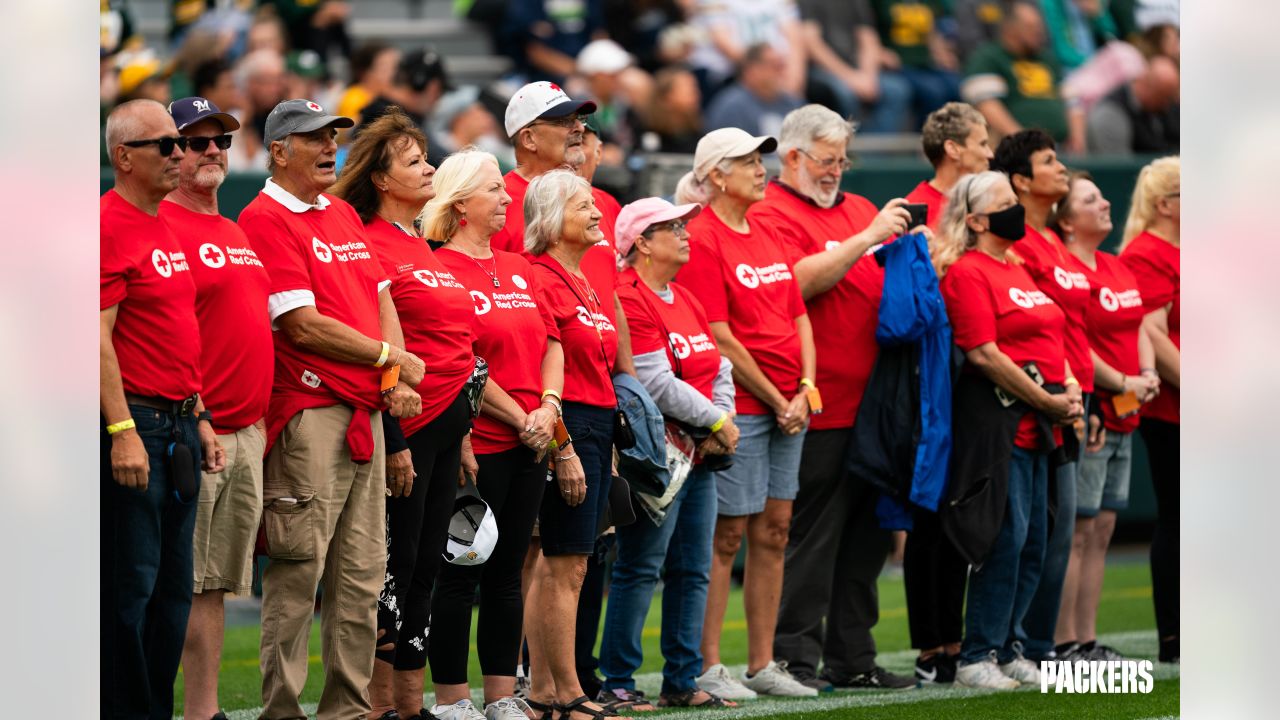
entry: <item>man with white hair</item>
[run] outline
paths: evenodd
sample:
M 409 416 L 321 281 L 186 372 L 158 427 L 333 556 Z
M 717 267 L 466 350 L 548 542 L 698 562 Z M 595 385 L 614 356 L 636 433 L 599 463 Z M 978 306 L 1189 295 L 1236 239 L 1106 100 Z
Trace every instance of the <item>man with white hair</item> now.
M 284 56 L 272 49 L 263 48 L 250 52 L 241 59 L 235 69 L 235 79 L 244 102 L 244 108 L 238 118 L 249 131 L 238 136 L 234 149 L 228 155 L 229 169 L 234 172 L 260 172 L 265 168 L 268 152 L 261 139 L 268 115 L 275 106 L 286 98 L 286 66 Z
M 219 214 L 217 192 L 226 177 L 227 154 L 239 122 L 205 97 L 190 97 L 174 101 L 168 109 L 189 148 L 180 163 L 179 185 L 160 205 L 159 214 L 184 249 L 196 288 L 196 316 L 204 342 L 201 363 L 205 401 L 212 416 L 212 425 L 228 455 L 224 471 L 203 474 L 194 532 L 194 594 L 183 654 L 184 717 L 200 720 L 216 717 L 219 712 L 217 689 L 224 628 L 224 594 L 250 595 L 253 572 L 252 556 L 261 513 L 266 411 L 271 389 L 274 355 L 267 312 L 269 278 L 240 226 Z
M 769 183 L 764 199 L 747 213 L 751 221 L 770 228 L 789 246 L 795 275 L 810 315 L 817 355 L 816 385 L 827 390 L 822 413 L 813 415 L 802 453 L 797 497 L 786 551 L 781 602 L 773 652 L 803 684 L 825 691 L 834 686 L 856 688 L 912 688 L 914 679 L 897 676 L 876 665 L 871 629 L 879 618 L 876 581 L 890 546 L 890 534 L 879 527 L 875 511 L 879 494 L 870 484 L 849 476 L 845 469 L 847 442 L 878 351 L 875 339 L 883 272 L 868 252 L 909 229 L 904 199 L 892 199 L 879 212 L 867 198 L 840 191 L 841 176 L 850 163 L 845 156 L 854 128 L 834 112 L 820 105 L 807 105 L 788 114 L 783 121 L 778 150 L 783 166 L 781 176 Z

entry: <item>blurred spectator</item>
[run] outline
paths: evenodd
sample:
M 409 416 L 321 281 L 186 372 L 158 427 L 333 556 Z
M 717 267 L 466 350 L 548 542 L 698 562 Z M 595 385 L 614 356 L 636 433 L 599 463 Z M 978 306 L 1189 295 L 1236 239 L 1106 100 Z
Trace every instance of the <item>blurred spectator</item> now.
M 546 80 L 562 84 L 575 71 L 575 58 L 592 39 L 603 37 L 604 15 L 603 0 L 509 0 L 503 26 L 501 46 L 506 50 L 514 62 L 516 72 L 527 82 Z
M 223 59 L 212 59 L 201 64 L 194 71 L 192 81 L 195 96 L 207 99 L 214 105 L 228 113 L 235 114 L 243 110 L 244 103 L 240 90 L 236 85 L 231 67 Z
M 323 61 L 327 59 L 329 47 L 336 47 L 344 58 L 349 58 L 352 53 L 351 42 L 346 29 L 346 23 L 351 13 L 351 5 L 341 0 L 261 0 L 263 6 L 271 5 L 284 24 L 289 36 L 290 46 L 294 49 L 308 49 L 316 51 Z
M 336 110 L 337 115 L 359 120 L 361 111 L 376 97 L 382 94 L 391 86 L 401 59 L 401 51 L 381 41 L 372 41 L 360 47 L 353 55 L 351 65 L 351 73 L 352 83 L 344 92 L 338 102 Z
M 937 19 L 947 14 L 941 0 L 873 0 L 877 26 L 882 44 L 880 64 L 885 76 L 899 75 L 910 86 L 916 129 L 922 127 L 927 115 L 948 102 L 959 98 L 959 62 L 951 45 L 937 29 Z
M 619 148 L 629 149 L 635 146 L 632 112 L 634 95 L 647 98 L 652 91 L 652 80 L 643 72 L 633 67 L 634 58 L 617 43 L 609 39 L 593 40 L 580 52 L 576 60 L 576 70 L 585 82 L 585 92 L 579 92 L 576 86 L 570 89 L 574 96 L 586 95 L 595 101 L 598 109 L 592 116 L 600 133 L 601 142 L 612 148 L 613 157 L 605 160 L 607 164 L 620 164 Z M 606 150 L 606 156 L 612 151 Z
M 753 136 L 775 136 L 779 133 L 784 115 L 802 106 L 802 99 L 787 92 L 785 83 L 786 61 L 776 49 L 762 42 L 748 49 L 744 58 L 739 80 L 723 89 L 711 102 L 707 109 L 705 127 L 707 131 L 731 127 L 741 128 Z
M 220 37 L 204 30 L 192 30 L 184 35 L 181 45 L 174 54 L 171 61 L 172 72 L 170 76 L 170 85 L 171 97 L 178 98 L 192 97 L 194 93 L 193 76 L 197 67 L 210 60 L 225 57 L 231 36 Z
M 428 155 L 428 162 L 438 167 L 446 156 L 472 145 L 496 156 L 501 167 L 508 168 L 515 166 L 514 151 L 510 144 L 501 134 L 496 119 L 481 100 L 480 91 L 476 86 L 467 85 L 444 95 L 436 105 L 430 124 Z
M 952 0 L 952 19 L 954 23 L 954 43 L 962 64 L 967 62 L 968 58 L 978 47 L 998 39 L 999 27 L 1004 17 L 1003 0 Z
M 977 108 L 987 118 L 994 140 L 1029 127 L 1042 128 L 1056 140 L 1064 142 L 1064 150 L 1074 153 L 1085 152 L 1085 124 L 1083 110 L 1069 110 L 1059 90 L 1060 70 L 1046 51 L 1046 34 L 1039 8 L 1032 0 L 1012 0 L 1001 23 L 999 41 L 983 45 L 970 57 L 962 90 L 965 100 Z
M 100 58 L 109 57 L 124 50 L 136 50 L 142 46 L 142 38 L 137 33 L 131 14 L 124 0 L 100 0 Z
M 122 60 L 118 76 L 118 90 L 116 105 L 136 99 L 152 99 L 166 106 L 171 99 L 169 84 L 161 63 L 148 49 Z
M 1148 56 L 1162 55 L 1180 63 L 1180 31 L 1176 25 L 1168 24 L 1160 24 L 1149 28 L 1140 35 L 1130 39 Z
M 332 105 L 338 90 L 326 82 L 326 73 L 325 68 L 318 54 L 311 50 L 295 50 L 286 55 L 286 97 L 291 98 L 308 98 L 324 106 Z
M 645 151 L 694 154 L 698 140 L 703 136 L 701 105 L 701 95 L 696 77 L 686 67 L 676 66 L 662 69 L 655 75 L 655 89 L 651 100 L 643 112 L 644 131 L 641 136 L 641 146 Z
M 710 99 L 728 82 L 744 62 L 748 48 L 761 43 L 769 44 L 785 62 L 782 83 L 783 89 L 794 97 L 804 96 L 808 60 L 803 41 L 798 10 L 793 0 L 690 0 L 695 3 L 691 22 L 704 32 L 689 58 L 689 63 L 698 77 L 703 96 Z
M 1098 49 L 1119 35 L 1114 21 L 1104 7 L 1103 0 L 1040 0 L 1052 52 L 1064 72 L 1068 73 L 1088 61 Z
M 285 66 L 284 58 L 273 50 L 261 49 L 248 53 L 236 67 L 236 79 L 244 102 L 243 109 L 238 117 L 243 127 L 228 153 L 228 170 L 234 172 L 263 172 L 266 168 L 268 153 L 262 142 L 267 116 L 276 105 L 286 99 Z
M 406 54 L 401 61 L 390 86 L 365 106 L 361 113 L 359 122 L 352 132 L 353 137 L 358 135 L 364 127 L 383 115 L 392 106 L 398 106 L 425 132 L 427 122 L 434 108 L 444 93 L 452 89 L 447 77 L 441 56 L 432 49 L 423 49 Z
M 810 81 L 824 83 L 834 94 L 839 105 L 834 109 L 847 118 L 861 119 L 858 132 L 870 133 L 902 131 L 905 122 L 911 87 L 900 75 L 879 73 L 881 42 L 875 27 L 875 17 L 867 0 L 800 0 L 804 38 L 811 58 Z
M 1179 154 L 1179 69 L 1175 61 L 1163 56 L 1156 56 L 1150 60 L 1146 72 L 1126 86 L 1120 88 L 1094 107 L 1088 116 L 1088 139 L 1090 151 L 1107 154 Z
M 1109 8 L 1119 30 L 1121 37 L 1132 39 L 1155 27 L 1162 25 L 1176 27 L 1180 24 L 1180 0 L 1111 0 Z
M 229 51 L 234 58 L 244 54 L 244 43 L 256 4 L 255 0 L 169 0 L 169 39 L 172 44 L 179 45 L 185 43 L 188 32 L 199 31 L 215 37 L 223 51 Z M 191 93 L 181 94 L 174 88 L 175 97 L 186 97 Z
M 250 53 L 254 51 L 263 49 L 270 50 L 282 56 L 288 52 L 289 44 L 286 36 L 287 32 L 283 22 L 275 13 L 273 9 L 264 7 L 255 16 L 247 35 L 245 52 Z
M 679 49 L 676 44 L 664 41 L 664 37 L 673 29 L 684 27 L 685 13 L 683 6 L 688 0 L 604 0 L 605 28 L 609 36 L 635 55 L 637 66 L 651 74 L 669 64 L 684 61 L 687 55 L 687 49 Z

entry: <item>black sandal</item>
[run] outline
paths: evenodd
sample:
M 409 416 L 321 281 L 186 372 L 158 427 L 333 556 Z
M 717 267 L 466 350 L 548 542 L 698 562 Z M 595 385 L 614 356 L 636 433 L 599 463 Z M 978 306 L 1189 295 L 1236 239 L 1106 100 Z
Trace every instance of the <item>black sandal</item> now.
M 642 691 L 618 688 L 613 690 L 602 689 L 596 698 L 596 702 L 607 710 L 617 713 L 630 711 L 639 712 L 652 712 L 657 709 L 655 705 L 647 699 Z
M 538 714 L 538 720 L 554 720 L 557 707 L 554 703 L 542 703 L 528 698 L 523 701 L 533 710 Z
M 583 695 L 566 704 L 557 706 L 558 715 L 555 720 L 572 720 L 572 713 L 576 712 L 590 716 L 594 720 L 603 720 L 607 718 L 621 717 L 617 713 L 607 708 L 601 709 L 595 709 L 583 707 L 587 703 L 593 702 L 589 696 Z
M 727 707 L 739 707 L 738 703 L 720 697 L 710 692 L 706 692 L 708 699 L 700 703 L 692 703 L 693 698 L 702 690 L 696 687 L 679 693 L 660 695 L 658 707 L 663 708 L 681 707 L 698 708 Z

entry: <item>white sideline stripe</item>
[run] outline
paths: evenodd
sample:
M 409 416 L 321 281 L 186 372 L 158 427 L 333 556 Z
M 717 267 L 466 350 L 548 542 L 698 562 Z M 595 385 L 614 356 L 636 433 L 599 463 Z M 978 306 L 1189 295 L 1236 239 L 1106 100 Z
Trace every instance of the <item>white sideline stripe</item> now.
M 982 696 L 1004 691 L 984 690 L 946 686 L 935 686 L 909 690 L 863 691 L 842 692 L 818 698 L 772 699 L 749 701 L 737 708 L 716 710 L 714 718 L 757 718 L 845 708 L 905 704 L 945 698 Z M 1153 657 L 1157 652 L 1156 630 L 1123 632 L 1101 635 L 1098 641 L 1138 657 Z M 907 673 L 912 671 L 917 653 L 914 649 L 878 654 L 876 662 L 893 671 Z M 639 674 L 635 677 L 637 688 L 656 698 L 662 682 L 661 672 Z M 1180 666 L 1156 663 L 1151 676 L 1157 680 L 1180 678 Z M 690 718 L 707 719 L 706 709 L 663 712 L 660 720 Z M 257 720 L 262 707 L 226 712 L 228 720 Z M 471 698 L 478 707 L 483 708 L 483 691 L 474 690 Z M 745 669 L 745 665 L 727 666 L 731 673 L 739 676 Z M 306 703 L 302 709 L 310 716 L 316 712 L 316 703 Z M 424 708 L 434 704 L 434 693 L 426 693 L 424 697 Z M 1014 692 L 1039 691 L 1030 687 Z M 1172 716 L 1145 720 L 1169 720 Z

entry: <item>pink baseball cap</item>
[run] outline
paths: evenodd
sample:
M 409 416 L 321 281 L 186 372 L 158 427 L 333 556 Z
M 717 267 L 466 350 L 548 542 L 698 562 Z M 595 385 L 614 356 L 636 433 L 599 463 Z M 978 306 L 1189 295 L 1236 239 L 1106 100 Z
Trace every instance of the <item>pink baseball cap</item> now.
M 660 197 L 649 197 L 632 202 L 622 209 L 615 223 L 616 248 L 620 262 L 630 253 L 638 236 L 654 224 L 684 218 L 690 219 L 698 215 L 702 208 L 699 204 L 693 203 L 676 206 Z

